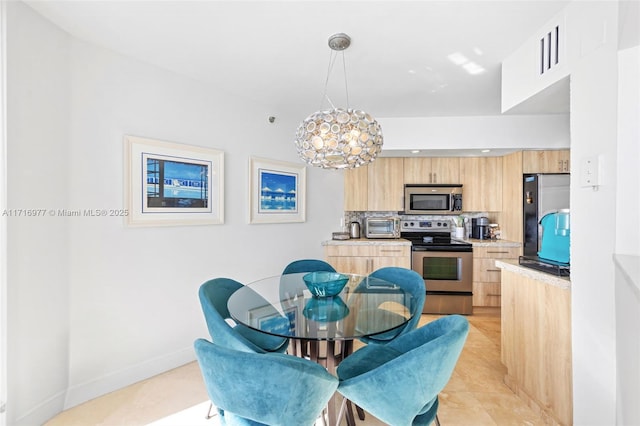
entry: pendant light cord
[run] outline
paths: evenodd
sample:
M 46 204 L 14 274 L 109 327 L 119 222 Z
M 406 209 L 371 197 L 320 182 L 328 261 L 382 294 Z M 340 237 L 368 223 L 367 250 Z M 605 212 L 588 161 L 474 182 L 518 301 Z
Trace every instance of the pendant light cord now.
M 323 95 L 321 101 L 319 109 L 322 110 L 322 106 L 325 99 L 328 101 L 332 109 L 337 109 L 327 94 L 328 87 L 328 83 L 337 57 L 338 52 L 331 50 L 330 53 L 329 64 L 327 70 L 327 74 L 325 82 Z M 342 56 L 343 68 L 344 82 L 345 86 L 346 102 L 346 109 L 350 108 L 349 107 L 349 100 L 347 79 L 346 70 L 346 63 L 345 58 L 344 51 L 341 51 Z

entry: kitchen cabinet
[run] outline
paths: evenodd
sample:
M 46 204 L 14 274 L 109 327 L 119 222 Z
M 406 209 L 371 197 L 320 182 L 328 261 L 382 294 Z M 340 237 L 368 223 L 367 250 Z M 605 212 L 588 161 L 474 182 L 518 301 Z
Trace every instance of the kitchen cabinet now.
M 404 158 L 404 184 L 460 184 L 460 179 L 459 166 L 460 168 L 459 158 L 435 157 L 429 158 L 425 157 L 419 158 Z
M 463 211 L 490 212 L 498 212 L 502 210 L 502 157 L 464 157 L 460 159 L 460 178 L 463 185 Z
M 368 211 L 368 166 L 362 166 L 354 169 L 346 170 L 344 176 L 344 211 Z
M 528 150 L 523 152 L 523 173 L 570 173 L 570 150 Z
M 372 164 L 345 171 L 344 185 L 344 210 L 349 211 L 403 211 L 403 197 L 404 183 L 402 158 L 377 158 Z
M 514 153 L 503 156 L 503 169 L 502 176 L 503 180 L 502 211 L 499 218 L 495 218 L 500 225 L 502 239 L 523 243 L 523 209 L 522 205 L 523 195 L 523 169 L 522 150 Z
M 509 247 L 497 242 L 495 243 L 486 243 L 487 246 L 478 246 L 474 244 L 473 251 L 473 306 L 494 307 L 501 307 L 501 270 L 495 266 L 496 259 L 505 260 L 512 260 L 517 261 L 520 251 L 520 247 Z
M 325 245 L 325 260 L 335 268 L 338 272 L 367 275 L 376 270 L 383 267 L 392 266 L 411 268 L 410 259 L 411 251 L 411 246 L 408 241 L 404 241 L 404 244 L 382 243 L 370 243 L 356 244 L 347 242 L 339 244 L 334 243 Z
M 508 368 L 503 382 L 536 411 L 540 412 L 547 424 L 573 425 L 572 383 L 571 284 L 568 280 L 548 274 L 531 270 L 512 264 L 497 262 L 502 269 L 501 347 L 501 361 Z

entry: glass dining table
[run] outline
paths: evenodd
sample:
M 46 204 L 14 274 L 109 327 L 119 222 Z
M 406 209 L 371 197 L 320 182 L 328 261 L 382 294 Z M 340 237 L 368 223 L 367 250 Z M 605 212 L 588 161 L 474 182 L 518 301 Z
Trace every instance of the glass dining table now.
M 302 278 L 308 273 L 294 273 L 265 278 L 250 283 L 235 292 L 228 300 L 228 308 L 231 316 L 236 322 L 261 332 L 290 339 L 289 354 L 308 358 L 325 366 L 334 375 L 340 361 L 353 352 L 353 344 L 358 338 L 388 332 L 399 328 L 412 318 L 407 307 L 412 305 L 412 295 L 394 283 L 365 275 L 347 274 L 348 282 L 340 293 L 332 297 L 313 297 Z M 329 404 L 329 424 L 335 424 L 335 404 Z

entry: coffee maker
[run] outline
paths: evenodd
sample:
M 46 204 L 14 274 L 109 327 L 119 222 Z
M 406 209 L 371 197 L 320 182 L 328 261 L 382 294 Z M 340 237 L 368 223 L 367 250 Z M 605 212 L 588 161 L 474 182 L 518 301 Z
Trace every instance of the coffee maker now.
M 474 239 L 478 239 L 482 240 L 490 238 L 489 225 L 489 219 L 486 217 L 481 217 L 477 218 L 472 218 L 471 237 Z

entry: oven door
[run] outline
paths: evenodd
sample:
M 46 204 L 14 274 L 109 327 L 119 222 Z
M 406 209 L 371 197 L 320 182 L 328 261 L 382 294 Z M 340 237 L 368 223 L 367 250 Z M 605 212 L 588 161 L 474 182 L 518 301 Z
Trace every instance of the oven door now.
M 414 250 L 412 253 L 412 269 L 420 274 L 425 281 L 425 285 L 428 293 L 433 291 L 456 292 L 472 292 L 472 279 L 473 261 L 472 252 L 440 251 L 422 251 Z

